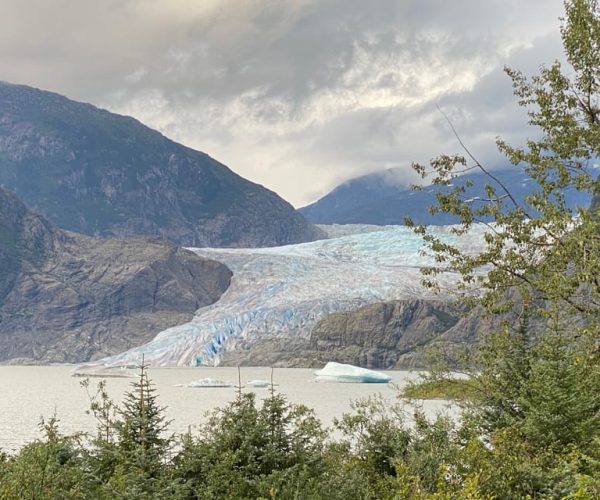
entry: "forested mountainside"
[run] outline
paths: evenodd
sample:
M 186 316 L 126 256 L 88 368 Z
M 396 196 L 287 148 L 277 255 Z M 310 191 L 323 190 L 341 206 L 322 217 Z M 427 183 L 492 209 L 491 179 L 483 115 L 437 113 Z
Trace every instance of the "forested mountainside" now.
M 61 228 L 87 234 L 126 236 L 137 234 L 158 235 L 179 244 L 190 246 L 271 246 L 315 240 L 322 236 L 321 232 L 306 220 L 288 203 L 273 192 L 241 177 L 208 155 L 176 143 L 130 117 L 119 115 L 51 93 L 24 86 L 0 83 L 0 184 L 13 191 L 25 202 Z

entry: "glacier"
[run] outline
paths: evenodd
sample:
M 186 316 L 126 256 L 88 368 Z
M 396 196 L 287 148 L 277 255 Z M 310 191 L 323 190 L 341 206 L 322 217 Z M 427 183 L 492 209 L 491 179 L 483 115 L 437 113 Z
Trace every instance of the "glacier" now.
M 83 365 L 88 370 L 94 367 L 130 367 L 139 364 L 143 355 L 145 363 L 154 366 L 183 366 L 218 365 L 223 352 L 258 339 L 270 337 L 309 336 L 312 328 L 319 320 L 330 313 L 352 310 L 367 304 L 388 300 L 431 297 L 433 293 L 421 284 L 420 266 L 434 264 L 434 258 L 425 252 L 422 238 L 406 226 L 386 226 L 376 230 L 353 227 L 353 233 L 314 242 L 277 247 L 244 249 L 190 248 L 200 256 L 222 262 L 233 271 L 231 285 L 218 301 L 197 311 L 190 322 L 161 331 L 152 341 L 114 356 Z M 452 233 L 449 226 L 430 227 L 431 232 L 467 252 L 476 253 L 483 248 L 485 226 L 475 226 L 468 235 L 458 236 Z M 458 277 L 448 273 L 442 277 L 450 289 Z

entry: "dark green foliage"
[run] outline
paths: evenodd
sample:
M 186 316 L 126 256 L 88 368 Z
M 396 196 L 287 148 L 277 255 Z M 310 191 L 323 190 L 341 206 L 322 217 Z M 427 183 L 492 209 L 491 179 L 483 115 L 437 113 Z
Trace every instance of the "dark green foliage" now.
M 600 439 L 592 438 L 598 426 L 598 375 L 584 359 L 565 364 L 562 352 L 566 346 L 552 339 L 541 350 L 531 368 L 531 377 L 520 394 L 524 417 L 482 433 L 481 413 L 467 413 L 461 425 L 442 415 L 430 421 L 417 407 L 408 415 L 405 408 L 376 397 L 354 403 L 353 412 L 336 421 L 337 438 L 331 441 L 312 412 L 302 405 L 293 405 L 274 391 L 259 405 L 254 394 L 240 394 L 232 403 L 212 414 L 197 436 L 185 435 L 175 451 L 165 433 L 166 421 L 144 370 L 120 409 L 107 396 L 103 383 L 92 400 L 92 410 L 98 421 L 98 434 L 86 443 L 79 437 L 60 436 L 54 419 L 44 424 L 45 438 L 24 447 L 17 456 L 0 458 L 0 498 L 183 499 L 261 498 L 355 500 L 363 499 L 544 498 L 593 498 L 600 490 Z M 579 398 L 576 402 L 568 390 L 574 387 Z
M 449 377 L 442 379 L 426 379 L 419 382 L 415 382 L 408 385 L 402 390 L 402 396 L 411 399 L 442 399 L 459 400 L 463 401 L 476 399 L 479 393 L 476 386 L 469 380 L 458 379 Z
M 240 394 L 229 406 L 214 413 L 203 427 L 198 438 L 185 437 L 182 450 L 176 460 L 178 473 L 185 479 L 190 498 L 251 498 L 275 496 L 285 498 L 300 498 L 308 483 L 322 474 L 323 460 L 322 454 L 325 434 L 312 411 L 301 405 L 292 405 L 281 395 L 273 393 L 263 401 L 261 408 L 257 406 L 254 394 Z
M 332 447 L 332 455 L 336 459 L 330 464 L 334 466 L 333 474 L 340 474 L 339 481 L 347 477 L 356 478 L 356 492 L 346 492 L 346 498 L 416 498 L 442 492 L 453 487 L 447 470 L 457 469 L 459 454 L 464 445 L 467 429 L 460 429 L 450 418 L 439 416 L 431 422 L 420 409 L 415 408 L 409 420 L 406 409 L 396 405 L 391 405 L 378 397 L 354 403 L 354 413 L 343 417 L 336 425 L 343 432 L 344 438 Z
M 8 457 L 4 455 L 0 463 L 0 499 L 69 499 L 92 498 L 96 497 L 94 485 L 87 481 L 87 472 L 83 455 L 83 451 L 77 438 L 62 436 L 58 430 L 56 418 L 51 418 L 47 421 L 42 420 L 40 427 L 44 434 L 44 438 L 33 442 L 22 448 L 17 456 Z
M 158 405 L 155 389 L 149 380 L 147 370 L 142 366 L 139 380 L 133 383 L 131 391 L 126 394 L 119 413 L 119 418 L 115 423 L 116 436 L 121 452 L 142 471 L 147 474 L 152 474 L 155 469 L 159 468 L 161 457 L 164 456 L 170 445 L 170 439 L 163 436 L 168 427 L 164 414 L 165 408 Z
M 97 421 L 97 434 L 91 441 L 91 448 L 86 451 L 86 458 L 90 472 L 90 478 L 106 498 L 164 498 L 175 494 L 179 484 L 171 475 L 172 469 L 170 462 L 171 458 L 172 438 L 166 434 L 169 422 L 165 421 L 164 408 L 158 404 L 155 389 L 149 379 L 146 367 L 142 365 L 140 369 L 140 377 L 125 396 L 121 407 L 116 406 L 108 396 L 103 383 L 99 385 L 96 395 L 91 398 L 91 410 Z
M 430 165 L 435 183 L 446 186 L 465 169 L 475 168 L 488 175 L 487 199 L 474 203 L 463 186 L 438 195 L 438 206 L 433 210 L 458 215 L 462 224 L 454 229 L 455 234 L 465 234 L 475 222 L 488 218 L 494 221 L 485 237 L 486 246 L 482 254 L 471 256 L 429 234 L 425 227 L 415 228 L 426 240 L 441 266 L 424 269 L 428 285 L 436 287 L 435 276 L 449 269 L 461 275 L 460 289 L 468 295 L 483 291 L 482 298 L 475 298 L 492 315 L 500 315 L 502 328 L 482 338 L 470 379 L 479 397 L 467 407 L 468 422 L 486 448 L 474 447 L 465 460 L 477 460 L 479 472 L 477 491 L 502 498 L 593 498 L 598 493 L 600 424 L 600 357 L 597 352 L 600 339 L 600 224 L 595 205 L 572 212 L 565 206 L 565 191 L 574 188 L 597 196 L 599 181 L 592 165 L 600 154 L 600 7 L 595 0 L 566 0 L 566 16 L 561 30 L 566 56 L 571 68 L 565 71 L 558 62 L 542 68 L 540 74 L 530 79 L 517 71 L 507 70 L 521 105 L 528 109 L 531 124 L 539 128 L 541 139 L 516 148 L 498 140 L 499 148 L 516 168 L 523 168 L 536 183 L 538 190 L 520 203 L 499 179 L 465 149 L 466 157 L 445 155 L 433 160 Z M 417 171 L 426 176 L 429 169 L 416 164 Z

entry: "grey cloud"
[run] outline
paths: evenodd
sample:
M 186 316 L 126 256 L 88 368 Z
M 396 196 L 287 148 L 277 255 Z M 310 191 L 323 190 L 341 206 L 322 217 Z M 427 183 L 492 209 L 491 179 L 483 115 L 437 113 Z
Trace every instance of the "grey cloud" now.
M 275 190 L 297 205 L 307 203 L 351 176 L 391 166 L 407 166 L 411 160 L 425 161 L 439 152 L 456 150 L 456 143 L 435 106 L 441 105 L 474 148 L 495 161 L 493 139 L 497 134 L 516 139 L 526 131 L 523 115 L 514 105 L 509 82 L 501 70 L 504 63 L 534 71 L 537 63 L 560 56 L 557 17 L 562 13 L 560 0 L 419 1 L 389 0 L 259 0 L 246 2 L 177 0 L 33 1 L 0 0 L 0 79 L 42 87 L 134 116 L 180 141 L 211 154 L 245 176 Z

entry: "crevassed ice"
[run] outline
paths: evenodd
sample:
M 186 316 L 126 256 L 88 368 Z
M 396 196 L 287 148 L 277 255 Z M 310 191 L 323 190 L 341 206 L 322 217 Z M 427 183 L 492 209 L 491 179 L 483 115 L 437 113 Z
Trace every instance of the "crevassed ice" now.
M 216 303 L 199 309 L 191 322 L 162 331 L 151 342 L 94 363 L 103 366 L 126 366 L 140 363 L 143 354 L 146 362 L 154 366 L 218 365 L 221 352 L 227 349 L 233 349 L 242 342 L 247 345 L 257 338 L 297 335 L 308 337 L 313 326 L 326 315 L 335 312 L 351 310 L 366 304 L 388 300 L 426 297 L 432 293 L 422 286 L 419 267 L 433 263 L 433 258 L 422 253 L 423 241 L 408 228 L 402 226 L 388 227 L 384 230 L 280 247 L 251 249 L 223 249 L 211 248 L 191 249 L 200 256 L 221 261 L 234 272 L 230 287 Z M 469 235 L 458 237 L 450 233 L 449 226 L 440 226 L 431 230 L 446 241 L 454 243 L 465 251 L 476 253 L 482 248 L 484 226 L 475 227 Z M 456 280 L 456 276 L 448 275 L 443 278 L 450 284 Z

